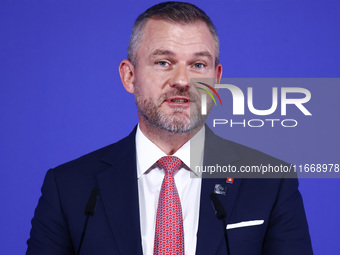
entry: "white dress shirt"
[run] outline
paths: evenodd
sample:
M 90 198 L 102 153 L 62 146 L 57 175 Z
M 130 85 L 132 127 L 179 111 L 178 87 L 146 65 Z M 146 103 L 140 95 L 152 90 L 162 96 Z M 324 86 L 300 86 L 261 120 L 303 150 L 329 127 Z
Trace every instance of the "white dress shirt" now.
M 165 175 L 164 171 L 155 163 L 162 157 L 167 155 L 162 151 L 144 135 L 138 125 L 136 136 L 137 171 L 138 183 L 139 200 L 140 218 L 140 223 L 142 242 L 143 255 L 152 255 L 153 253 L 155 232 L 156 216 L 159 196 L 161 185 Z M 197 175 L 188 167 L 198 165 L 202 165 L 203 159 L 203 153 L 205 134 L 204 126 L 193 138 L 182 146 L 173 156 L 177 156 L 184 163 L 174 176 L 175 182 L 181 202 L 183 217 L 184 238 L 185 252 L 186 255 L 194 255 L 196 251 L 197 232 L 198 228 L 200 199 L 201 189 L 201 178 L 194 178 L 190 177 Z M 192 148 L 190 151 L 190 144 L 195 143 L 195 157 L 191 156 L 191 165 L 190 162 L 190 152 L 193 153 Z

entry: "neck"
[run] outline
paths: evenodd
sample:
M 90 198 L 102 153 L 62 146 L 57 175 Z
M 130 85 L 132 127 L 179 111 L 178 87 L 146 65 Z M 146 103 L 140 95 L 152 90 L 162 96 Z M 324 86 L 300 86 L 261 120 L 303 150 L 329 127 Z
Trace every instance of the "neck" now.
M 139 123 L 140 128 L 144 135 L 166 154 L 168 155 L 172 155 L 179 149 L 188 141 L 189 141 L 191 137 L 195 135 L 202 127 L 200 127 L 192 131 L 187 132 L 183 133 L 170 132 L 166 130 L 155 127 L 150 125 L 146 125 L 143 121 Z

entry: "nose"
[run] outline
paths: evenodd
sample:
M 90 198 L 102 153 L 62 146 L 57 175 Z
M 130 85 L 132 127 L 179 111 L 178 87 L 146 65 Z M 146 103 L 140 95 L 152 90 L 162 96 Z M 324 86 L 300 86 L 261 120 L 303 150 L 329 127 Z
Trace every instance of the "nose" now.
M 172 87 L 176 87 L 180 89 L 184 89 L 184 88 L 188 90 L 190 89 L 190 79 L 187 68 L 185 64 L 178 64 L 178 65 L 173 71 L 172 76 L 170 80 L 170 86 Z

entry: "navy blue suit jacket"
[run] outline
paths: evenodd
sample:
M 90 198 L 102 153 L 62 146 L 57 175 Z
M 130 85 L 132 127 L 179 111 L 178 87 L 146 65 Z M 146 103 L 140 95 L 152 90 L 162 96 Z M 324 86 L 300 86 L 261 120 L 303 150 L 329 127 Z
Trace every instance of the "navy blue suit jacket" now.
M 62 255 L 75 254 L 78 248 L 85 219 L 84 210 L 93 187 L 98 186 L 100 191 L 95 214 L 90 218 L 81 252 L 81 254 L 112 255 L 118 254 L 125 255 L 142 255 L 136 165 L 135 129 L 129 136 L 116 143 L 69 162 L 47 172 L 42 189 L 42 194 L 34 215 L 27 252 L 28 255 Z M 217 254 L 221 255 L 226 253 L 222 224 L 216 217 L 209 196 L 216 184 L 223 184 L 227 185 L 227 195 L 218 195 L 227 212 L 227 223 L 231 224 L 240 222 L 256 220 L 264 220 L 261 225 L 238 228 L 228 230 L 230 253 L 234 255 L 310 255 L 312 251 L 308 228 L 301 196 L 298 190 L 298 179 L 246 179 L 236 178 L 233 184 L 226 184 L 224 179 L 209 179 L 203 178 L 202 183 L 196 254 L 201 255 Z M 220 138 L 206 127 L 206 135 L 204 165 L 233 165 L 269 163 L 276 164 L 283 163 L 267 155 L 252 149 Z

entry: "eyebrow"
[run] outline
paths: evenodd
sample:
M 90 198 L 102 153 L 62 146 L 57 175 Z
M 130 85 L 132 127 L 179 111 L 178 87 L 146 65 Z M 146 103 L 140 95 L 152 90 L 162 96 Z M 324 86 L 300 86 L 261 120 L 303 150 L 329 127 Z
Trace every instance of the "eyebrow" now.
M 152 54 L 152 57 L 154 57 L 162 55 L 174 56 L 175 54 L 175 53 L 169 50 L 164 50 L 159 49 L 155 50 Z
M 171 56 L 175 56 L 176 55 L 173 51 L 169 50 L 165 50 L 157 49 L 150 55 L 153 57 L 165 55 Z M 207 57 L 211 60 L 213 60 L 213 58 L 209 51 L 203 51 L 201 52 L 195 52 L 193 55 L 196 57 Z
M 209 53 L 211 52 L 205 51 L 201 51 L 203 52 L 198 52 L 194 53 L 194 56 L 199 57 L 204 56 L 202 57 L 207 57 L 211 60 L 213 60 L 213 58 L 211 54 Z

